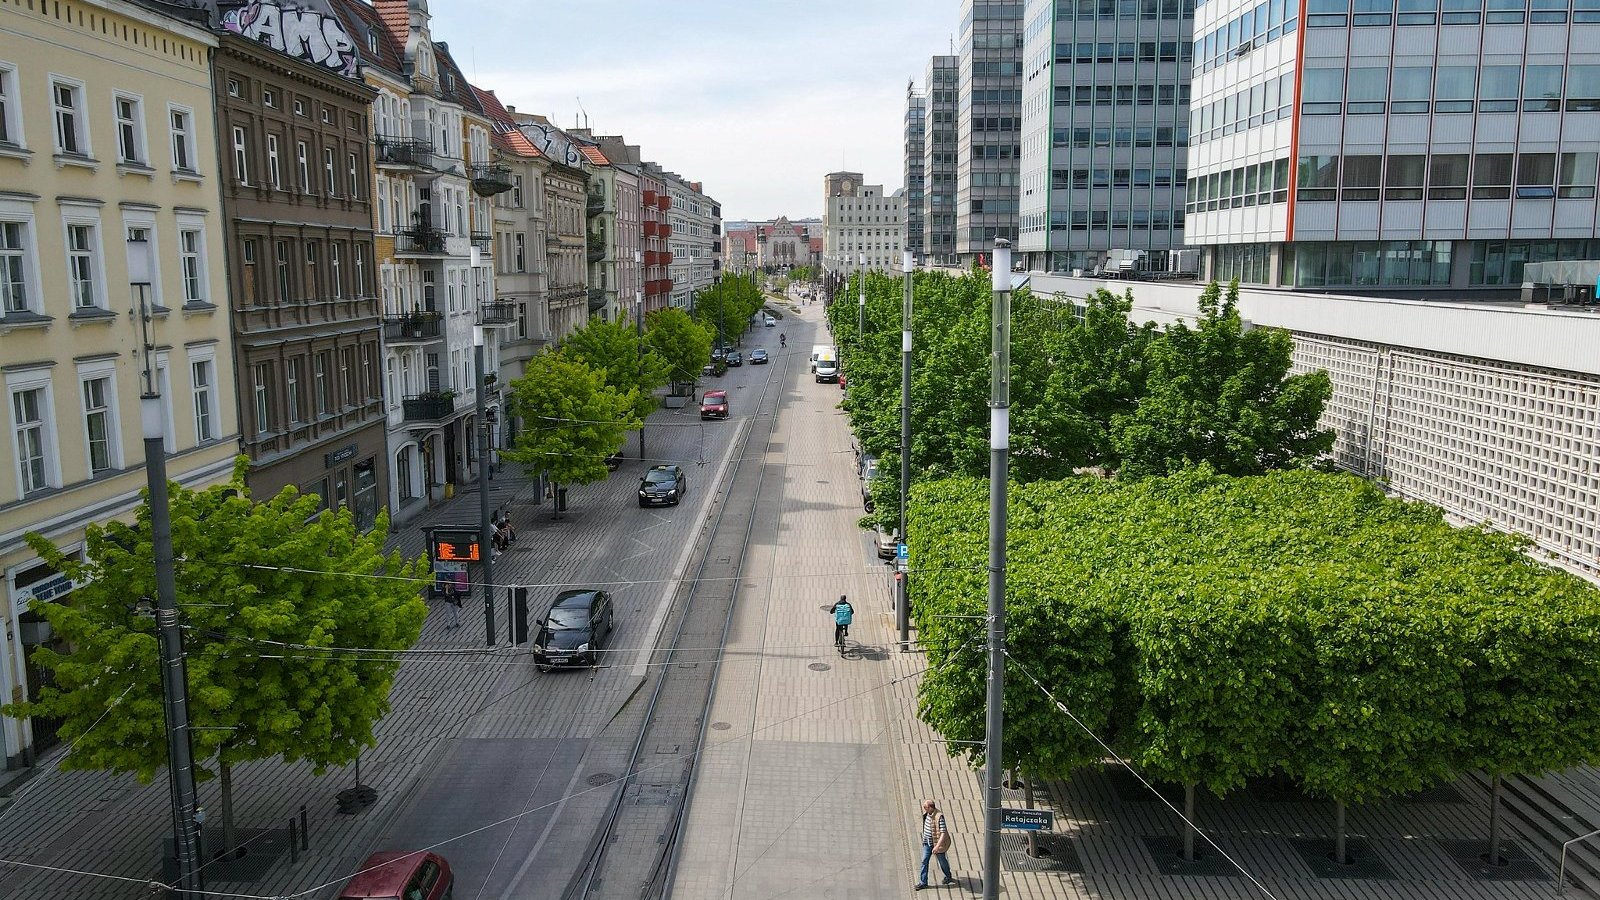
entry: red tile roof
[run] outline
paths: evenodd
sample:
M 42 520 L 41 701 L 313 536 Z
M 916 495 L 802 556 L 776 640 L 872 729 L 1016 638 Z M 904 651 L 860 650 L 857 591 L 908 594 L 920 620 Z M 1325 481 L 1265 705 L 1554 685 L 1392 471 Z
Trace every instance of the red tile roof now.
M 407 0 L 373 0 L 373 7 L 377 12 L 393 41 L 403 49 L 408 44 L 410 25 L 409 11 Z
M 492 143 L 504 151 L 520 156 L 534 158 L 542 156 L 540 152 L 516 126 L 514 119 L 492 91 L 472 86 L 476 98 L 485 115 L 491 120 L 493 127 Z
M 813 253 L 820 253 L 823 249 L 823 238 L 812 237 L 809 242 L 809 250 Z
M 331 8 L 342 19 L 346 30 L 356 44 L 359 61 L 363 65 L 373 65 L 399 77 L 404 69 L 404 41 L 397 45 L 389 29 L 376 9 L 361 0 L 329 0 Z M 373 50 L 367 39 L 369 34 L 375 37 L 377 49 Z
M 585 144 L 575 144 L 590 163 L 599 166 L 607 166 L 611 164 L 598 147 Z

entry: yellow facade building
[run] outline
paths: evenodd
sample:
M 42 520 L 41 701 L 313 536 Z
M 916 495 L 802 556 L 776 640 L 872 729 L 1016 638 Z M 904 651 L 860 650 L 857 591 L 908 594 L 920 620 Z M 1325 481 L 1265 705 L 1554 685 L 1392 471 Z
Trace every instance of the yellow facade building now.
M 139 407 L 148 355 L 163 402 L 169 478 L 190 487 L 225 481 L 239 448 L 210 59 L 218 41 L 204 28 L 117 0 L 0 0 L 0 361 L 6 434 L 0 444 L 0 570 L 4 575 L 5 610 L 0 646 L 0 699 L 37 696 L 43 674 L 28 662 L 35 648 L 56 643 L 31 603 L 66 601 L 76 586 L 43 564 L 23 540 L 32 531 L 70 551 L 80 551 L 87 524 L 132 516 L 146 481 Z M 56 722 L 0 719 L 0 745 L 8 766 L 26 765 L 55 742 Z

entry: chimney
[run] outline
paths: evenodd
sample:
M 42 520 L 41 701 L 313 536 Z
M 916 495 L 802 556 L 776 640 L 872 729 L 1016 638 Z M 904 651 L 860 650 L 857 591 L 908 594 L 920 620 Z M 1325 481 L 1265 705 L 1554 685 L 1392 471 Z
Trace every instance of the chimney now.
M 507 105 L 506 109 L 508 113 L 514 114 L 516 113 L 516 109 L 514 105 Z

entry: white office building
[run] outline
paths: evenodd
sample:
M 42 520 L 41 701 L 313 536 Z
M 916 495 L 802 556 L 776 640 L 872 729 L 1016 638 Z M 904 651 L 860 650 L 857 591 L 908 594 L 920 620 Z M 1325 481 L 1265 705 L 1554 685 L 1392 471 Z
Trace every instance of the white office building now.
M 905 245 L 905 194 L 903 190 L 886 193 L 882 185 L 866 185 L 860 172 L 836 172 L 825 176 L 825 207 L 823 221 L 823 263 L 825 270 L 848 275 L 862 269 L 883 272 L 900 271 L 903 262 L 902 251 Z

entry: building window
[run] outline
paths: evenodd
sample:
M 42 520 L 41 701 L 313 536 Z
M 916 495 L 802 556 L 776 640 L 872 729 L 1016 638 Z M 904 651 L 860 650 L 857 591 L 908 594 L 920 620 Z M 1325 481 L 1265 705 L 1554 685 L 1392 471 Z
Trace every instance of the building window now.
M 1390 111 L 1396 114 L 1424 114 L 1429 111 L 1432 92 L 1432 67 L 1396 67 L 1393 71 Z
M 206 302 L 202 263 L 202 232 L 197 229 L 182 229 L 179 233 L 179 242 L 181 269 L 184 291 L 184 299 L 187 304 L 202 304 Z
M 1477 71 L 1475 66 L 1442 66 L 1438 68 L 1434 94 L 1435 98 L 1434 110 L 1439 113 L 1472 112 L 1477 88 Z
M 12 392 L 12 410 L 21 488 L 24 495 L 49 488 L 49 455 L 55 450 L 50 444 L 46 423 L 48 411 L 47 388 L 40 386 Z
M 1476 154 L 1474 161 L 1472 183 L 1472 199 L 1507 199 L 1510 195 L 1512 176 L 1512 154 Z
M 348 174 L 348 197 L 353 200 L 360 200 L 362 195 L 360 188 L 361 181 L 359 174 L 358 155 L 350 152 L 347 156 Z
M 325 189 L 330 196 L 336 196 L 336 189 L 337 185 L 335 163 L 335 151 L 331 148 L 324 148 L 324 163 Z
M 1552 199 L 1556 196 L 1555 183 L 1557 156 L 1552 153 L 1523 153 L 1517 157 L 1516 190 L 1516 197 L 1522 199 Z
M 262 102 L 265 107 L 270 108 L 277 108 L 277 103 L 275 91 L 268 89 L 262 89 Z
M 329 265 L 332 290 L 332 296 L 336 299 L 342 299 L 344 295 L 341 273 L 342 253 L 342 246 L 341 242 L 329 241 Z
M 252 305 L 259 305 L 261 301 L 258 271 L 259 243 L 257 239 L 252 238 L 241 241 L 242 294 L 244 298 Z
M 331 365 L 330 354 L 327 350 L 316 354 L 313 361 L 314 399 L 316 406 L 315 411 L 319 419 L 330 411 L 331 405 L 329 378 L 328 369 Z
M 1339 156 L 1301 156 L 1299 162 L 1298 187 L 1297 196 L 1300 201 L 1326 201 L 1335 200 L 1338 180 Z
M 291 423 L 303 423 L 300 385 L 302 378 L 302 358 L 297 356 L 288 360 L 286 364 L 286 398 L 287 412 Z
M 1522 94 L 1523 100 L 1522 106 L 1524 110 L 1535 111 L 1559 111 L 1561 106 L 1563 66 L 1528 66 L 1525 71 Z
M 231 130 L 236 179 L 242 184 L 249 185 L 249 174 L 247 133 L 245 128 L 241 126 L 233 126 Z
M 1566 107 L 1567 111 L 1600 111 L 1600 65 L 1575 65 L 1569 67 L 1567 72 Z M 1600 22 L 1600 9 L 1593 14 Z
M 356 347 L 346 347 L 341 350 L 340 357 L 340 377 L 343 395 L 342 399 L 344 408 L 353 408 L 361 394 L 357 380 L 359 374 L 356 364 Z
M 141 103 L 138 99 L 132 97 L 117 95 L 114 99 L 117 133 L 119 161 L 126 163 L 143 164 L 145 160 Z
M 96 227 L 89 224 L 69 224 L 67 228 L 69 288 L 75 311 L 98 307 L 98 289 L 95 277 Z
M 1382 169 L 1383 157 L 1379 155 L 1350 155 L 1343 158 L 1343 186 L 1340 198 L 1347 201 L 1374 201 L 1379 199 L 1379 188 Z
M 88 144 L 84 129 L 82 102 L 83 90 L 81 86 L 56 80 L 52 85 L 56 149 L 57 153 L 84 156 L 88 156 Z
M 187 172 L 195 172 L 193 145 L 190 114 L 187 110 L 171 109 L 169 114 L 172 157 L 172 165 L 174 169 Z
M 266 140 L 268 168 L 267 177 L 268 184 L 275 189 L 282 189 L 278 135 L 274 134 L 267 134 Z
M 1593 198 L 1596 194 L 1596 174 L 1597 152 L 1592 152 L 1562 153 L 1560 170 L 1559 193 L 1560 198 Z
M 22 136 L 16 92 L 16 71 L 8 65 L 0 64 L 0 143 L 15 146 L 22 146 Z
M 241 81 L 236 78 L 229 78 L 227 81 L 227 93 L 230 97 L 243 99 L 243 87 Z
M 254 412 L 257 435 L 269 434 L 272 426 L 271 403 L 271 363 L 258 363 L 253 366 L 253 380 Z
M 320 296 L 321 288 L 317 269 L 320 261 L 320 244 L 316 241 L 306 241 L 305 246 L 306 284 L 306 291 L 308 298 L 314 299 Z
M 1301 112 L 1305 115 L 1339 115 L 1342 111 L 1344 70 L 1333 68 L 1312 68 L 1305 71 L 1302 92 Z
M 25 244 L 26 224 L 19 222 L 0 222 L 0 315 L 33 311 L 29 295 L 26 275 Z
M 312 188 L 309 176 L 308 149 L 306 142 L 297 142 L 296 153 L 300 189 L 304 194 L 312 194 Z
M 366 279 L 366 264 L 365 255 L 366 245 L 358 243 L 353 245 L 354 280 L 352 296 L 359 298 L 367 296 Z
M 197 443 L 204 443 L 215 439 L 215 424 L 214 396 L 212 391 L 213 373 L 213 360 L 200 360 L 191 362 L 196 434 Z
M 1522 70 L 1522 66 L 1483 66 L 1478 90 L 1479 108 L 1480 112 L 1513 112 L 1517 110 Z
M 304 101 L 297 97 L 293 102 L 293 106 L 294 114 L 298 116 L 305 116 L 305 108 Z
M 1466 200 L 1470 157 L 1466 154 L 1435 154 L 1430 159 L 1430 172 L 1428 194 L 1429 200 Z
M 1387 167 L 1384 200 L 1422 200 L 1426 157 L 1422 155 L 1392 155 L 1387 158 Z
M 114 466 L 116 433 L 113 421 L 113 410 L 110 400 L 110 378 L 105 376 L 82 380 L 83 400 L 90 477 Z
M 517 233 L 514 235 L 515 249 L 514 255 L 515 263 L 514 271 L 519 272 L 526 272 L 526 237 L 525 233 Z
M 292 294 L 292 278 L 290 270 L 290 245 L 288 241 L 280 240 L 275 242 L 275 255 L 277 271 L 277 283 L 278 299 L 282 304 L 290 301 Z

